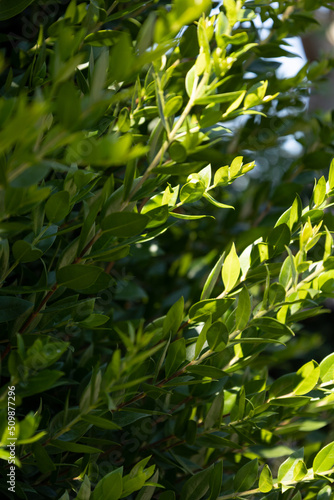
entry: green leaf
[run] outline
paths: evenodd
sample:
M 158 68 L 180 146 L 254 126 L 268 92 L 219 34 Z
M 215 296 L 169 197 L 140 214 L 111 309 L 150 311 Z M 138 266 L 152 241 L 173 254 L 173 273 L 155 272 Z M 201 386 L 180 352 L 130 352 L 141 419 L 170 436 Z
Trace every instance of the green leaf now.
M 11 186 L 16 187 L 26 187 L 31 186 L 38 183 L 47 176 L 50 170 L 50 165 L 46 162 L 41 162 L 32 165 L 25 170 L 18 174 L 18 176 L 11 182 Z
M 217 17 L 217 21 L 215 35 L 217 44 L 220 48 L 221 44 L 221 38 L 224 34 L 228 33 L 229 27 L 229 23 L 227 18 L 223 12 L 219 12 L 219 13 Z
M 238 21 L 247 21 L 254 20 L 256 17 L 256 15 L 254 11 L 250 9 L 240 9 L 238 12 Z
M 56 467 L 54 463 L 48 454 L 45 449 L 39 442 L 34 442 L 31 446 L 32 451 L 38 467 L 40 471 L 44 474 L 46 474 L 54 470 L 56 470 Z
M 301 201 L 299 196 L 297 195 L 292 205 L 289 217 L 289 221 L 288 225 L 291 231 L 293 230 L 295 226 L 299 221 L 302 214 L 302 206 Z
M 182 96 L 174 96 L 167 100 L 164 107 L 164 115 L 165 117 L 169 117 L 175 114 L 181 108 L 183 103 L 183 99 Z
M 145 228 L 151 219 L 146 215 L 136 213 L 132 212 L 114 212 L 102 220 L 101 225 L 102 230 L 114 236 L 119 237 L 129 237 L 134 236 L 141 233 Z
M 80 325 L 86 328 L 92 328 L 100 326 L 104 324 L 109 321 L 110 317 L 102 314 L 92 314 L 86 318 L 82 321 L 80 321 Z
M 151 500 L 156 488 L 156 481 L 158 480 L 159 476 L 159 471 L 157 470 L 150 480 L 150 482 L 151 486 L 146 486 L 142 489 L 139 492 L 135 500 Z
M 294 481 L 300 481 L 307 475 L 308 471 L 307 467 L 304 461 L 303 460 L 299 460 L 295 466 L 293 472 L 293 477 Z
M 4 275 L 5 276 L 9 266 L 9 256 L 10 254 L 8 240 L 6 239 L 0 239 L 0 281 Z
M 213 218 L 212 216 L 208 215 L 195 215 L 183 214 L 175 212 L 170 212 L 169 215 L 176 218 L 186 220 L 197 220 L 205 218 Z
M 262 338 L 258 337 L 243 337 L 239 336 L 234 339 L 235 340 L 230 341 L 230 345 L 233 345 L 245 343 L 253 344 L 266 343 L 274 343 L 278 344 L 285 345 L 285 344 L 275 339 L 271 339 L 266 337 Z
M 79 256 L 88 241 L 89 236 L 96 219 L 98 213 L 101 208 L 102 202 L 102 197 L 95 199 L 91 205 L 88 213 L 84 220 L 80 235 L 77 252 L 78 252 Z
M 289 228 L 286 223 L 283 223 L 273 229 L 269 235 L 268 240 L 269 245 L 273 246 L 275 255 L 280 254 L 285 251 L 285 246 L 289 246 L 291 236 Z
M 128 108 L 123 108 L 120 112 L 118 116 L 118 121 L 117 123 L 119 131 L 125 133 L 129 131 L 131 125 L 129 112 Z
M 205 192 L 203 195 L 211 204 L 218 207 L 219 208 L 229 208 L 234 209 L 234 207 L 230 205 L 222 204 L 224 203 L 219 202 L 210 195 L 208 194 L 210 193 Z
M 204 285 L 201 295 L 201 300 L 209 298 L 220 275 L 220 274 L 224 260 L 225 254 L 223 253 L 211 271 Z
M 225 0 L 224 5 L 229 23 L 230 26 L 234 26 L 236 24 L 238 16 L 237 11 L 238 13 L 238 11 L 235 0 Z
M 78 94 L 77 89 L 72 82 L 67 81 L 62 84 L 58 92 L 57 101 L 57 114 L 58 118 L 65 128 L 70 129 L 76 126 L 81 114 L 80 99 Z M 80 176 L 81 171 L 78 171 Z
M 221 167 L 215 172 L 214 177 L 214 186 L 224 185 L 228 184 L 229 180 L 229 166 L 224 166 L 222 167 Z
M 180 299 L 171 307 L 166 316 L 164 320 L 163 327 L 163 336 L 170 335 L 172 338 L 176 334 L 182 322 L 183 317 L 184 313 L 184 298 L 180 296 Z
M 84 421 L 89 423 L 97 427 L 104 429 L 113 430 L 118 430 L 122 428 L 118 426 L 118 425 L 111 421 L 111 420 L 92 415 L 93 414 L 85 414 L 87 415 L 82 415 L 81 419 Z
M 300 377 L 302 379 L 297 386 L 293 391 L 295 395 L 303 395 L 309 392 L 315 387 L 318 382 L 320 374 L 320 368 L 318 364 L 313 360 L 304 365 L 296 372 L 296 376 L 299 381 Z
M 324 176 L 322 176 L 318 181 L 314 189 L 313 194 L 313 201 L 315 205 L 316 206 L 317 206 L 321 205 L 325 198 L 326 192 L 326 181 Z
M 329 184 L 330 190 L 334 189 L 334 159 L 332 159 L 329 170 L 328 180 Z
M 236 327 L 235 325 L 236 330 L 243 330 L 247 326 L 248 322 L 251 312 L 251 305 L 249 293 L 245 285 L 239 295 L 238 304 L 236 311 Z
M 130 474 L 129 475 L 131 478 L 134 477 L 143 472 L 151 457 L 151 455 L 147 457 L 138 462 L 131 470 Z
M 274 318 L 264 316 L 262 317 L 253 319 L 250 324 L 251 326 L 255 326 L 260 329 L 267 334 L 274 335 L 278 337 L 283 335 L 294 336 L 293 331 L 286 325 L 280 322 Z
M 29 376 L 28 384 L 24 387 L 19 387 L 17 393 L 22 397 L 27 397 L 35 394 L 42 393 L 52 388 L 59 378 L 61 378 L 64 374 L 63 372 L 56 370 L 44 370 L 30 377 Z
M 180 193 L 180 200 L 182 204 L 187 203 L 192 203 L 202 198 L 205 193 L 205 186 L 203 182 L 198 179 L 193 178 L 188 182 L 182 186 Z
M 324 383 L 334 381 L 334 353 L 331 353 L 321 361 L 320 366 L 320 377 L 322 382 Z
M 266 493 L 270 492 L 273 488 L 273 479 L 271 471 L 268 465 L 266 464 L 265 464 L 261 472 L 259 480 L 259 489 L 262 493 Z
M 210 495 L 208 499 L 209 500 L 217 500 L 219 496 L 221 490 L 223 474 L 223 462 L 221 461 L 217 461 L 219 462 L 215 463 L 210 483 Z
M 113 280 L 110 275 L 102 271 L 98 276 L 94 283 L 89 286 L 84 288 L 85 289 L 78 288 L 74 289 L 83 294 L 96 294 L 102 290 L 106 290 L 113 284 Z
M 122 473 L 122 469 L 117 469 L 103 476 L 101 480 L 97 484 L 93 492 L 92 500 L 98 500 L 102 499 L 107 500 L 119 500 L 121 497 L 123 488 Z
M 22 299 L 9 296 L 2 296 L 0 299 L 0 324 L 15 319 L 19 316 L 24 313 L 34 305 L 30 302 Z
M 246 491 L 252 488 L 257 478 L 258 472 L 258 459 L 254 459 L 247 463 L 239 469 L 234 477 L 233 483 L 235 491 L 239 492 Z
M 333 468 L 334 464 L 334 442 L 327 444 L 322 450 L 318 452 L 313 461 L 313 469 L 314 473 L 318 473 L 321 474 Z
M 107 251 L 102 251 L 104 250 L 94 252 L 90 252 L 83 260 L 90 259 L 97 262 L 111 262 L 122 259 L 128 255 L 130 250 L 130 245 L 125 245 L 123 246 L 119 246 L 113 249 L 111 249 Z
M 293 475 L 295 467 L 299 461 L 304 459 L 304 451 L 302 447 L 296 451 L 281 464 L 278 470 L 277 482 L 282 483 L 287 483 L 293 481 Z
M 290 374 L 285 374 L 274 381 L 270 388 L 270 396 L 274 396 L 276 397 L 292 393 L 297 384 L 299 379 L 297 378 L 296 373 L 288 373 Z
M 178 340 L 171 343 L 167 353 L 165 364 L 165 372 L 167 378 L 176 371 L 179 367 L 186 359 L 186 353 L 185 340 L 186 339 L 182 338 Z
M 187 444 L 192 445 L 194 444 L 196 440 L 197 428 L 197 422 L 193 420 L 189 420 L 187 424 L 186 429 L 185 437 Z
M 0 7 L 0 21 L 5 20 L 14 17 L 28 7 L 35 0 L 16 0 L 14 4 L 11 0 L 1 0 Z
M 223 115 L 223 118 L 225 118 L 239 108 L 243 100 L 245 95 L 246 95 L 246 91 L 243 91 L 240 95 L 228 108 Z M 244 113 L 246 113 L 245 111 Z
M 186 73 L 185 85 L 188 96 L 191 97 L 193 93 L 197 86 L 198 77 L 196 74 L 196 69 L 195 65 Z
M 240 172 L 242 168 L 243 161 L 243 157 L 241 156 L 239 156 L 234 158 L 229 168 L 229 179 L 231 180 L 237 176 Z
M 57 280 L 59 284 L 75 290 L 79 290 L 86 289 L 93 285 L 103 272 L 101 268 L 95 266 L 91 266 L 80 264 L 72 264 L 74 265 L 65 266 L 57 270 Z
M 269 289 L 268 296 L 269 305 L 271 306 L 276 305 L 282 302 L 284 302 L 286 293 L 284 287 L 279 283 L 275 282 L 270 285 Z
M 17 240 L 14 244 L 12 250 L 14 258 L 18 261 L 23 263 L 32 262 L 39 259 L 43 255 L 43 251 L 42 251 L 26 241 L 22 240 Z
M 123 191 L 123 200 L 127 200 L 131 192 L 132 187 L 136 176 L 137 160 L 135 159 L 131 159 L 127 164 L 124 178 Z
M 205 321 L 212 314 L 212 320 L 215 321 L 220 318 L 233 302 L 233 299 L 205 299 L 207 300 L 202 300 L 196 303 L 190 308 L 189 315 L 190 320 L 195 322 Z
M 212 448 L 221 450 L 221 448 L 229 448 L 234 450 L 238 449 L 236 443 L 228 439 L 222 437 L 216 434 L 205 434 L 203 437 L 199 436 L 196 441 L 196 444 L 207 447 L 208 448 Z
M 204 423 L 204 429 L 207 430 L 217 426 L 219 430 L 223 414 L 224 402 L 224 390 L 221 390 L 219 394 L 215 397 L 205 418 Z
M 224 350 L 228 342 L 229 337 L 228 330 L 224 323 L 220 321 L 215 321 L 208 329 L 206 335 L 207 341 L 211 350 L 217 352 Z
M 84 478 L 81 485 L 80 489 L 77 496 L 76 496 L 75 500 L 90 500 L 91 494 L 91 484 L 89 479 L 87 475 L 85 474 Z
M 195 104 L 200 104 L 205 105 L 213 103 L 225 103 L 234 100 L 244 93 L 243 91 L 237 91 L 233 92 L 229 92 L 222 94 L 214 94 L 200 97 L 195 100 Z
M 70 498 L 68 492 L 69 491 L 65 491 L 65 493 L 58 499 L 61 500 L 70 500 Z
M 206 469 L 195 474 L 187 480 L 182 489 L 181 494 L 181 498 L 184 500 L 198 500 L 202 499 L 208 490 L 210 484 L 212 473 L 212 467 Z
M 41 370 L 55 363 L 69 347 L 69 343 L 67 342 L 53 340 L 51 337 L 46 337 L 42 338 L 37 338 L 30 347 L 26 350 L 25 361 L 25 366 L 32 369 L 37 370 Z
M 165 491 L 159 496 L 159 500 L 175 500 L 175 492 L 171 490 L 167 491 Z
M 103 47 L 112 46 L 116 44 L 121 39 L 121 35 L 119 31 L 107 30 L 101 30 L 94 33 L 91 33 L 85 37 L 84 41 L 86 45 L 87 44 L 98 47 Z
M 238 281 L 240 273 L 240 264 L 238 256 L 236 252 L 234 242 L 229 253 L 226 257 L 223 265 L 222 272 L 222 277 L 225 288 L 225 292 L 228 293 L 235 285 Z
M 279 283 L 283 286 L 285 290 L 288 290 L 292 283 L 292 268 L 291 264 L 292 262 L 289 254 L 288 256 L 284 261 L 280 271 L 279 278 Z
M 173 160 L 178 163 L 183 162 L 186 160 L 187 156 L 187 151 L 183 144 L 181 142 L 177 141 L 173 141 L 171 145 L 169 146 L 168 151 L 171 158 Z M 168 173 L 167 170 L 166 173 Z
M 198 366 L 196 365 L 187 367 L 187 372 L 192 373 L 193 373 L 202 377 L 209 377 L 216 380 L 219 380 L 226 377 L 227 375 L 225 372 L 218 368 L 212 366 L 206 365 L 202 364 L 204 365 Z
M 276 227 L 282 224 L 287 224 L 291 232 L 293 230 L 295 226 L 299 221 L 302 215 L 302 206 L 301 201 L 299 196 L 297 195 L 291 207 L 283 213 L 276 223 L 275 227 Z
M 311 399 L 310 397 L 302 396 L 297 396 L 295 397 L 284 397 L 273 399 L 270 400 L 270 404 L 278 406 L 285 406 L 298 407 L 303 406 L 309 403 Z
M 122 493 L 121 498 L 127 497 L 133 492 L 142 489 L 146 481 L 153 473 L 155 466 L 153 465 L 145 471 L 137 474 L 136 477 L 131 477 L 131 474 L 123 477 L 123 489 Z
M 331 500 L 333 499 L 333 495 L 331 486 L 330 485 L 326 485 L 321 489 L 317 495 L 317 500 Z
M 200 333 L 196 341 L 195 351 L 193 359 L 196 359 L 200 354 L 203 348 L 206 343 L 206 333 L 212 322 L 211 318 L 211 314 L 209 317 L 202 328 Z
M 129 160 L 137 157 L 143 154 L 147 151 L 147 147 L 141 146 L 139 144 L 135 146 L 132 145 L 132 137 L 131 132 L 123 135 L 111 134 L 104 135 L 100 138 L 92 137 L 79 140 L 77 138 L 77 143 L 73 143 L 73 148 L 79 151 L 78 152 L 75 157 L 79 165 L 84 165 L 91 164 L 97 167 L 108 168 L 113 165 L 119 165 L 126 164 Z M 68 150 L 66 159 L 69 163 L 73 158 Z
M 70 442 L 58 439 L 54 439 L 56 440 L 51 440 L 49 444 L 65 451 L 80 453 L 100 453 L 103 451 L 99 449 L 98 448 L 81 444 L 80 443 Z
M 298 280 L 298 275 L 296 267 L 296 260 L 289 247 L 286 247 L 286 249 L 288 253 L 288 257 L 290 260 L 290 268 L 291 272 L 292 286 L 297 286 Z
M 203 184 L 204 184 L 206 189 L 208 189 L 210 185 L 211 181 L 212 173 L 212 169 L 211 164 L 209 164 L 198 172 L 194 176 L 198 177 Z M 192 174 L 188 177 L 191 178 L 192 178 Z
M 45 210 L 47 218 L 51 222 L 57 222 L 64 219 L 70 210 L 70 195 L 68 191 L 59 191 L 51 196 L 46 203 Z
M 268 84 L 268 81 L 261 81 L 252 86 L 247 93 L 246 97 L 245 98 L 244 105 L 245 109 L 247 109 L 255 106 L 261 104 L 266 92 Z

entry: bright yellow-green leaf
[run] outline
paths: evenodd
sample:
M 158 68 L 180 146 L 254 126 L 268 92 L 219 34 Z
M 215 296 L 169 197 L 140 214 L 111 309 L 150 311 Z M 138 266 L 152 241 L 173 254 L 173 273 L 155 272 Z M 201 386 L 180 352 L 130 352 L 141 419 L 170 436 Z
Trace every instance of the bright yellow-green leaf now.
M 303 448 L 296 451 L 281 464 L 278 470 L 278 475 L 277 480 L 281 483 L 285 483 L 293 481 L 293 475 L 295 467 L 298 462 L 304 458 L 304 453 Z
M 240 274 L 240 264 L 238 256 L 235 249 L 235 245 L 233 242 L 231 249 L 224 262 L 222 270 L 222 277 L 225 288 L 225 292 L 229 292 L 233 288 L 237 282 Z
M 261 472 L 259 480 L 259 490 L 263 493 L 267 493 L 271 491 L 273 487 L 273 479 L 271 471 L 268 465 L 266 464 L 265 464 Z
M 331 469 L 334 465 L 334 442 L 327 444 L 322 450 L 320 450 L 317 454 L 314 459 L 313 464 L 313 469 L 314 473 L 318 473 L 320 474 L 325 472 Z
M 320 377 L 322 382 L 324 383 L 334 381 L 334 353 L 332 353 L 326 357 L 321 361 L 320 366 Z
M 296 376 L 298 381 L 301 379 L 297 386 L 293 391 L 295 395 L 302 395 L 306 394 L 312 390 L 318 382 L 320 374 L 320 368 L 318 364 L 313 360 L 304 365 L 297 371 Z

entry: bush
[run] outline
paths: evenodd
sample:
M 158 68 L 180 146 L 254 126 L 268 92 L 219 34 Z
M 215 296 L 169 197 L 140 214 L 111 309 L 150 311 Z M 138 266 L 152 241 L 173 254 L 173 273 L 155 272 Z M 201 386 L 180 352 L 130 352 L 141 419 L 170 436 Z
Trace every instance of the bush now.
M 308 91 L 325 79 L 334 61 L 305 64 L 294 78 L 277 78 L 278 58 L 291 55 L 286 37 L 310 30 L 315 22 L 312 11 L 330 3 L 322 1 L 227 0 L 213 12 L 210 0 L 138 1 L 108 0 L 64 1 L 2 0 L 0 14 L 7 35 L 2 37 L 1 120 L 0 320 L 2 324 L 1 456 L 3 460 L 1 491 L 5 498 L 101 500 L 135 499 L 186 500 L 244 498 L 331 500 L 334 468 L 333 412 L 334 354 L 324 334 L 329 323 L 311 320 L 328 311 L 322 306 L 334 296 L 333 217 L 330 209 L 334 186 L 334 162 L 323 176 L 334 155 L 332 117 L 329 112 L 310 117 L 304 105 Z M 297 153 L 287 153 L 287 137 L 300 143 Z M 269 26 L 266 39 L 259 18 Z

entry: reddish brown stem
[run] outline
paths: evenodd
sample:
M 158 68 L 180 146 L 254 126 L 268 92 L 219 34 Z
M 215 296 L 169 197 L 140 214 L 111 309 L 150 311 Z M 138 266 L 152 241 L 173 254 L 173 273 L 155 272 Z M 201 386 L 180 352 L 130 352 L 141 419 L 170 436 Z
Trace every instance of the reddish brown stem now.
M 141 399 L 143 399 L 146 395 L 146 393 L 142 392 L 135 396 L 131 399 L 122 403 L 121 404 L 117 406 L 116 410 L 118 410 Z
M 102 233 L 102 232 L 100 229 L 90 241 L 89 241 L 80 254 L 73 262 L 73 264 L 77 264 L 81 262 L 82 259 L 88 251 L 100 237 Z
M 157 388 L 161 387 L 167 383 L 175 378 L 176 378 L 184 373 L 188 367 L 194 364 L 194 361 L 189 362 L 186 366 L 179 370 L 171 376 L 167 378 L 165 378 L 160 382 L 157 384 L 153 384 L 152 388 L 156 387 Z M 144 392 L 140 393 L 129 400 L 124 402 L 117 406 L 116 410 L 112 410 L 116 411 L 137 401 L 144 398 L 147 394 Z
M 11 349 L 11 345 L 9 342 L 6 347 L 4 352 L 3 352 L 1 356 L 1 360 L 3 360 L 7 355 L 10 351 Z
M 142 209 L 149 200 L 151 198 L 147 197 L 145 198 L 144 198 L 138 208 L 138 213 L 140 213 Z
M 188 326 L 189 326 L 190 322 L 190 320 L 185 321 L 179 328 L 178 327 L 177 333 L 181 331 Z
M 109 274 L 113 267 L 115 263 L 115 261 L 111 261 L 113 262 L 109 262 L 105 269 L 105 271 L 108 275 Z
M 35 311 L 33 311 L 21 328 L 20 327 L 19 333 L 23 334 L 37 316 L 44 306 L 55 292 L 58 287 L 57 283 L 53 285 L 51 289 L 44 298 L 39 305 Z
M 34 320 L 45 305 L 55 292 L 59 286 L 56 282 L 41 302 L 35 311 L 33 311 L 19 331 L 20 334 L 24 333 Z M 99 238 L 102 233 L 100 229 L 90 241 L 89 241 L 80 254 L 73 262 L 73 264 L 79 263 L 87 252 Z

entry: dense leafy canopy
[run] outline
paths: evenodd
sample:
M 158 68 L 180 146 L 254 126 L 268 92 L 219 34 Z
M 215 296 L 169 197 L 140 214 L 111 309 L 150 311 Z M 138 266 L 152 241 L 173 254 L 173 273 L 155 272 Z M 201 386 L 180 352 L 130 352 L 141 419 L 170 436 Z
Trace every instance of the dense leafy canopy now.
M 82 500 L 155 499 L 210 500 L 237 498 L 295 499 L 330 499 L 334 470 L 333 400 L 334 360 L 329 340 L 312 319 L 324 313 L 334 295 L 333 216 L 331 210 L 334 187 L 334 138 L 331 112 L 308 115 L 305 102 L 310 90 L 321 84 L 334 63 L 329 59 L 305 64 L 293 78 L 278 77 L 281 57 L 294 57 L 288 37 L 310 32 L 317 23 L 313 12 L 320 7 L 333 8 L 330 1 L 225 0 L 221 3 L 209 1 L 38 0 L 0 1 L 0 19 L 3 24 L 0 59 L 0 305 L 2 372 L 0 423 L 1 493 L 4 498 Z M 8 424 L 9 398 L 15 391 L 16 431 L 15 494 L 8 489 L 11 430 Z

